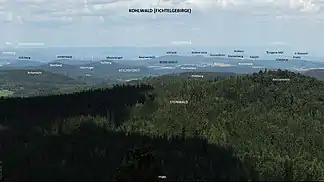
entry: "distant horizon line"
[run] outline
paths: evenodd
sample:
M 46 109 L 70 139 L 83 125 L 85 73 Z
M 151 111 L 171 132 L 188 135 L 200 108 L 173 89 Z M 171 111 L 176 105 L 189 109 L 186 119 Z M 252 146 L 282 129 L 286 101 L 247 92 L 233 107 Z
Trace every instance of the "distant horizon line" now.
M 137 57 L 118 60 L 111 60 L 103 58 L 99 58 L 96 56 L 88 56 L 80 57 L 80 59 L 77 55 L 77 57 L 73 57 L 72 59 L 66 59 L 52 58 L 40 60 L 36 60 L 32 59 L 28 60 L 22 60 L 20 61 L 27 61 L 38 62 L 47 63 L 59 61 L 79 61 L 92 62 L 109 61 L 113 62 L 126 61 L 147 61 L 152 59 L 141 59 Z M 155 58 L 158 58 L 171 56 L 182 57 L 198 57 L 211 58 L 215 58 L 223 60 L 231 59 L 232 60 L 251 61 L 257 61 L 255 62 L 262 61 L 273 61 L 277 60 L 275 58 L 265 57 L 257 59 L 249 58 L 250 57 L 240 58 L 218 57 L 213 57 L 202 55 L 161 55 L 159 56 L 155 56 Z M 306 59 L 290 59 L 290 61 L 298 61 L 317 62 L 323 62 L 320 57 L 312 57 L 312 56 L 308 58 L 316 58 L 316 60 Z M 8 60 L 8 58 L 3 58 L 3 60 Z M 291 56 L 283 56 L 287 58 Z M 16 60 L 20 60 L 20 59 L 15 58 Z M 0 59 L 1 61 L 1 57 L 0 55 Z
M 8 49 L 13 48 L 11 49 L 28 48 L 76 48 L 96 48 L 105 47 L 124 48 L 138 48 L 136 47 L 143 48 L 148 48 L 173 47 L 217 47 L 230 48 L 234 48 L 239 49 L 243 47 L 279 47 L 277 48 L 283 47 L 292 48 L 292 46 L 284 45 L 202 45 L 186 44 L 182 44 L 162 45 L 47 45 L 43 44 L 45 45 L 33 45 L 13 46 L 15 45 L 10 46 L 6 46 L 0 47 L 0 49 Z

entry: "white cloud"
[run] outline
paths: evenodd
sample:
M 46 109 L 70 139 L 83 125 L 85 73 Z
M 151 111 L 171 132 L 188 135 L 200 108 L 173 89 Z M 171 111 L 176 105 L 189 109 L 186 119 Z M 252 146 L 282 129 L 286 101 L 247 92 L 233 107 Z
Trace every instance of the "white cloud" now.
M 43 16 L 63 16 L 61 17 L 70 16 L 80 16 L 78 17 L 87 16 L 115 16 L 113 15 L 134 16 L 127 12 L 127 8 L 150 8 L 155 7 L 158 3 L 158 7 L 165 8 L 171 7 L 172 8 L 192 8 L 193 13 L 213 14 L 217 11 L 221 9 L 225 10 L 238 11 L 246 13 L 260 12 L 271 15 L 272 13 L 279 14 L 292 14 L 298 12 L 299 14 L 306 13 L 316 13 L 320 12 L 324 5 L 324 0 L 316 0 L 312 1 L 308 0 L 63 0 L 65 1 L 54 0 L 0 0 L 0 7 L 5 10 L 5 12 L 13 14 L 15 16 L 34 18 L 35 20 L 39 20 L 39 16 L 32 16 L 36 14 L 40 14 Z M 66 21 L 63 18 L 62 21 Z
M 278 28 L 287 25 L 286 32 L 292 31 L 297 32 L 302 30 L 307 31 L 307 35 L 311 35 L 315 28 L 322 29 L 324 0 L 202 0 L 0 0 L 0 27 L 4 27 L 0 32 L 7 37 L 17 37 L 17 39 L 29 36 L 54 42 L 63 41 L 69 42 L 80 41 L 81 36 L 85 42 L 94 42 L 103 43 L 108 42 L 102 36 L 114 43 L 122 44 L 133 39 L 142 43 L 158 41 L 162 42 L 166 41 L 171 42 L 178 37 L 182 40 L 197 39 L 192 42 L 213 42 L 233 44 L 237 41 L 245 41 L 250 39 L 257 44 L 261 41 L 270 42 L 279 41 L 275 34 Z M 156 8 L 192 8 L 192 14 L 132 14 L 128 12 L 128 8 Z M 296 34 L 290 35 L 288 32 L 281 42 L 288 42 Z M 315 27 L 311 29 L 305 25 L 301 27 L 301 23 L 310 24 Z M 100 33 L 101 38 L 95 37 Z M 40 28 L 47 28 L 46 32 Z

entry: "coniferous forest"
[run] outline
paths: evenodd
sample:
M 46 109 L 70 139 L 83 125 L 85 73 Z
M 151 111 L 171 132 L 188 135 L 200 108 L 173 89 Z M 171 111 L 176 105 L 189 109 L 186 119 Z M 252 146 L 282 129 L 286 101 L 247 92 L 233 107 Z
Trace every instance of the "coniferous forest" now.
M 7 181 L 26 181 L 30 180 L 45 181 L 95 181 L 193 181 L 204 180 L 208 181 L 223 180 L 263 181 L 280 180 L 324 180 L 324 83 L 316 79 L 292 72 L 279 70 L 270 72 L 266 70 L 254 74 L 203 79 L 187 78 L 176 76 L 149 78 L 123 85 L 115 85 L 109 88 L 93 89 L 74 93 L 20 98 L 0 98 L 0 155 L 2 163 L 2 180 Z M 273 81 L 274 78 L 289 78 L 289 81 Z M 170 101 L 188 101 L 182 104 Z M 165 179 L 157 178 L 164 175 Z

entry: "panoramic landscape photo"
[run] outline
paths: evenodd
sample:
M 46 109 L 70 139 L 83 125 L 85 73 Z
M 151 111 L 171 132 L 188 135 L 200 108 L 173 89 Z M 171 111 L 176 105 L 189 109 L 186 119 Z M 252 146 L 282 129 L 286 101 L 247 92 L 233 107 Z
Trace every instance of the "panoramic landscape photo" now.
M 123 182 L 186 181 L 298 181 L 306 180 L 319 181 L 324 179 L 324 57 L 322 35 L 324 28 L 324 3 L 320 0 L 285 0 L 263 1 L 231 0 L 126 0 L 103 1 L 97 0 L 1 0 L 0 8 L 0 179 L 4 181 L 115 181 Z

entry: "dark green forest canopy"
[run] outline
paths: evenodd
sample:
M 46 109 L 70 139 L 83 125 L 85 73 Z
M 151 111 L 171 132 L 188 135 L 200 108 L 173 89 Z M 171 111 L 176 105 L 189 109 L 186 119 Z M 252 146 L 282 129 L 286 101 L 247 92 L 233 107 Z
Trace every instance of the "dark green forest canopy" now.
M 62 179 L 85 179 L 86 174 L 97 176 L 96 180 L 115 178 L 115 172 L 111 172 L 121 161 L 121 157 L 128 149 L 149 145 L 156 154 L 157 162 L 162 171 L 170 180 L 185 179 L 247 179 L 270 180 L 324 180 L 324 126 L 324 84 L 316 79 L 287 71 L 278 70 L 261 72 L 250 75 L 230 76 L 226 78 L 204 79 L 193 79 L 185 77 L 170 76 L 151 78 L 133 82 L 130 84 L 145 83 L 151 85 L 154 89 L 145 89 L 145 102 L 125 106 L 128 116 L 124 118 L 122 122 L 117 124 L 114 116 L 126 113 L 121 111 L 122 104 L 116 105 L 121 109 L 109 112 L 107 116 L 90 115 L 59 119 L 38 132 L 36 139 L 32 137 L 23 135 L 19 136 L 30 142 L 30 145 L 6 140 L 5 156 L 11 156 L 7 160 L 13 172 L 23 168 L 31 173 L 32 179 L 45 179 L 55 175 Z M 42 169 L 42 173 L 36 171 L 48 165 L 36 156 L 32 155 L 33 151 L 46 157 L 51 156 L 51 165 L 61 169 L 55 174 L 48 169 Z M 12 157 L 35 157 L 35 162 L 32 167 Z M 114 96 L 115 102 L 129 92 L 121 90 L 131 88 L 119 86 L 113 93 L 121 93 Z M 103 95 L 98 91 L 88 91 L 94 100 L 83 99 L 93 103 L 103 101 L 95 95 Z M 55 154 L 45 154 L 53 148 L 45 144 L 50 141 L 54 146 L 61 147 Z M 106 170 L 99 170 L 102 166 L 89 168 L 83 167 L 87 164 L 106 166 Z M 188 101 L 187 105 L 170 103 L 171 100 Z M 82 129 L 82 123 L 93 123 L 97 126 L 93 128 L 88 125 Z M 12 140 L 20 137 L 7 131 L 5 136 L 15 136 Z M 72 154 L 76 157 L 78 162 L 68 159 Z M 11 172 L 10 180 L 19 174 Z M 29 179 L 27 174 L 21 175 L 21 179 Z M 291 79 L 281 82 L 272 79 Z M 72 153 L 80 150 L 84 151 L 79 154 Z M 63 158 L 66 164 L 60 165 Z M 14 154 L 8 152 L 16 149 Z M 197 141 L 186 142 L 193 139 Z M 111 132 L 120 134 L 108 134 Z

